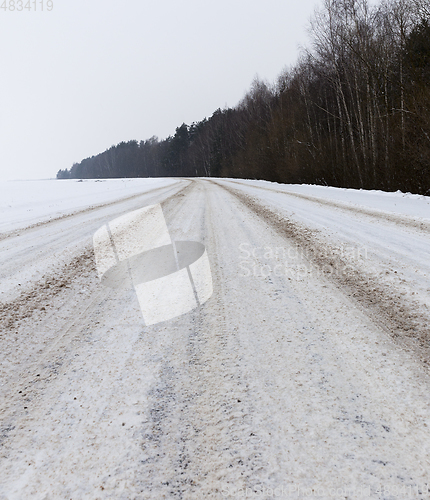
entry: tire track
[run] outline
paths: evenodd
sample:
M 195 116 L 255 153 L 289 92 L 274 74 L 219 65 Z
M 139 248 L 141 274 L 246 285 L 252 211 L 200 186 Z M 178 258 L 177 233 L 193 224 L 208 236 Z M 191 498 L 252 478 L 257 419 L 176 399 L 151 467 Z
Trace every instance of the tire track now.
M 62 215 L 51 219 L 33 224 L 23 228 L 7 232 L 0 233 L 0 241 L 17 235 L 36 228 L 44 227 L 53 223 L 78 216 L 86 213 L 90 213 L 108 207 L 127 202 L 145 195 L 156 193 L 163 190 L 174 188 L 176 184 L 166 186 L 162 186 L 146 192 L 140 193 L 114 201 L 93 206 L 67 214 Z
M 29 290 L 24 291 L 15 299 L 6 303 L 0 303 L 0 338 L 18 328 L 20 322 L 31 317 L 37 311 L 42 315 L 46 314 L 52 299 L 67 289 L 77 276 L 87 275 L 91 272 L 96 272 L 95 266 L 94 253 L 92 247 L 86 247 L 82 253 L 72 259 L 56 273 L 51 275 L 46 275 Z
M 410 228 L 416 229 L 430 234 L 430 223 L 426 221 L 421 221 L 405 216 L 398 214 L 392 214 L 381 211 L 373 210 L 358 206 L 349 206 L 344 203 L 300 193 L 296 193 L 274 189 L 267 187 L 254 185 L 250 185 L 235 181 L 229 181 L 228 182 L 244 186 L 250 186 L 250 187 L 263 190 L 307 200 L 320 205 L 341 209 L 341 210 L 367 216 L 373 219 L 380 220 L 382 219 L 395 224 Z
M 213 181 L 210 181 L 229 192 L 279 233 L 293 241 L 297 248 L 317 270 L 321 275 L 332 281 L 363 308 L 373 321 L 389 333 L 391 337 L 408 349 L 413 351 L 428 370 L 430 366 L 430 319 L 428 315 L 419 310 L 419 302 L 405 300 L 401 293 L 397 293 L 394 288 L 390 289 L 379 281 L 379 277 L 364 271 L 339 255 L 336 247 L 327 245 L 323 248 L 317 239 L 315 232 L 261 204 L 259 200 L 238 190 Z
M 46 388 L 51 380 L 59 375 L 67 349 L 74 337 L 85 336 L 92 328 L 91 322 L 85 319 L 103 302 L 116 292 L 99 285 L 92 242 L 88 242 L 85 247 L 81 249 L 53 272 L 46 273 L 38 281 L 30 283 L 30 287 L 24 290 L 14 299 L 6 302 L 0 302 L 0 349 L 2 353 L 2 360 L 0 374 L 1 383 L 0 428 L 0 443 L 5 442 L 16 427 L 16 418 L 28 413 L 31 405 Z M 189 189 L 188 184 L 179 191 L 164 199 L 162 203 L 178 196 L 180 200 L 183 191 Z
M 96 272 L 94 255 L 92 244 L 88 244 L 78 255 L 76 255 L 56 272 L 45 275 L 28 290 L 23 291 L 13 300 L 6 302 L 0 302 L 0 338 L 4 335 L 19 327 L 19 322 L 29 318 L 36 312 L 42 315 L 46 314 L 50 306 L 50 302 L 58 295 L 69 287 L 76 277 L 82 275 L 87 275 L 91 272 Z M 38 227 L 66 218 L 75 216 L 86 212 L 90 212 L 96 210 L 142 196 L 142 193 L 121 200 L 91 208 L 39 224 Z M 161 203 L 167 205 L 171 199 L 179 199 L 192 189 L 192 184 L 190 184 L 164 199 Z M 152 194 L 167 188 L 163 187 L 157 188 L 149 192 Z M 26 229 L 32 229 L 37 226 L 31 226 Z
M 203 306 L 195 311 L 188 317 L 177 318 L 174 324 L 179 336 L 169 342 L 169 355 L 160 360 L 160 369 L 157 383 L 148 396 L 148 416 L 142 433 L 145 456 L 139 481 L 147 495 L 141 498 L 221 498 L 221 480 L 235 484 L 238 478 L 250 481 L 256 467 L 268 467 L 261 456 L 258 433 L 250 421 L 250 413 L 255 404 L 250 400 L 247 386 L 240 368 L 240 344 L 231 325 L 235 323 L 231 316 L 230 301 L 225 300 L 229 294 L 226 274 L 223 270 L 223 233 L 218 230 L 219 211 L 215 199 L 201 192 L 201 183 L 195 182 L 193 196 L 204 200 L 204 208 L 201 212 L 200 227 L 202 240 L 210 250 L 212 276 L 214 285 L 214 296 Z M 183 214 L 192 214 L 192 206 L 186 207 L 180 200 L 177 205 L 170 205 L 168 219 L 177 231 L 183 225 L 174 223 L 176 217 L 180 220 L 189 219 Z M 162 325 L 156 327 L 156 337 L 164 338 L 165 333 Z M 242 442 L 246 452 L 242 453 Z

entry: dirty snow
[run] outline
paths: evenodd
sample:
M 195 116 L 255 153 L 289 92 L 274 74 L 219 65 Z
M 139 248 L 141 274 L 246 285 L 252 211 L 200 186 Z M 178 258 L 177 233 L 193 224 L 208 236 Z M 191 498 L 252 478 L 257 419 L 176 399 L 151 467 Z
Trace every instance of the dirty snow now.
M 129 190 L 142 195 L 132 198 L 109 196 L 107 204 L 13 234 L 0 241 L 0 284 L 3 322 L 0 336 L 1 368 L 0 499 L 86 498 L 90 499 L 227 498 L 417 499 L 429 497 L 430 443 L 429 310 L 429 233 L 423 225 L 429 198 L 361 192 L 348 194 L 349 190 L 304 187 L 307 199 L 284 192 L 301 188 L 259 182 L 196 179 L 192 180 L 163 180 L 156 186 L 129 180 Z M 146 327 L 134 291 L 104 288 L 99 282 L 91 249 L 93 233 L 109 220 L 153 203 L 161 203 L 172 241 L 199 241 L 205 245 L 211 266 L 214 294 L 203 306 L 176 319 Z M 393 199 L 407 200 L 396 213 Z

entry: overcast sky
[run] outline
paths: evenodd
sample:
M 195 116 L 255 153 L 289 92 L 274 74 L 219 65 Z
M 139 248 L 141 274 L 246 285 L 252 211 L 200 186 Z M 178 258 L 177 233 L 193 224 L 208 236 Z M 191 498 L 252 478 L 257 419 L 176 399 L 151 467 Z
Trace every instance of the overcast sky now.
M 174 134 L 175 128 L 184 122 L 188 124 L 210 116 L 218 108 L 235 106 L 248 90 L 255 75 L 272 83 L 286 66 L 294 64 L 298 56 L 298 47 L 307 43 L 306 27 L 315 7 L 321 3 L 317 0 L 153 0 L 53 0 L 53 9 L 48 13 L 46 0 L 42 13 L 40 0 L 31 0 L 31 11 L 24 9 L 28 0 L 15 1 L 15 11 L 0 9 L 0 179 L 54 178 L 57 171 L 98 153 L 121 141 L 148 139 L 155 134 L 161 139 Z

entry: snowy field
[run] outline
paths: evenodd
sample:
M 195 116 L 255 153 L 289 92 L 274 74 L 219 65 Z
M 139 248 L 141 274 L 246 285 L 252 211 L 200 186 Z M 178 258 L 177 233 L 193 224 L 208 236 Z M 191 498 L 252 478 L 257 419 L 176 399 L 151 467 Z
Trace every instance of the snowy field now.
M 0 233 L 9 231 L 28 226 L 66 215 L 71 213 L 124 198 L 174 182 L 170 179 L 110 179 L 106 180 L 41 180 L 19 181 L 0 181 Z
M 340 188 L 326 186 L 297 184 L 293 185 L 280 184 L 266 181 L 252 180 L 240 180 L 244 185 L 260 187 L 286 193 L 293 193 L 318 199 L 327 200 L 357 207 L 365 208 L 383 212 L 405 215 L 416 219 L 422 218 L 430 221 L 430 197 L 408 193 L 396 192 L 387 192 L 375 190 L 363 190 Z
M 228 179 L 143 179 L 103 181 L 26 181 L 0 184 L 0 446 L 0 499 L 155 499 L 290 498 L 406 500 L 430 498 L 430 198 L 417 195 Z M 146 326 L 135 290 L 100 284 L 93 249 L 93 235 L 101 228 L 115 227 L 113 220 L 130 220 L 130 213 L 160 203 L 171 240 L 203 243 L 208 254 L 214 293 L 203 305 L 173 319 Z

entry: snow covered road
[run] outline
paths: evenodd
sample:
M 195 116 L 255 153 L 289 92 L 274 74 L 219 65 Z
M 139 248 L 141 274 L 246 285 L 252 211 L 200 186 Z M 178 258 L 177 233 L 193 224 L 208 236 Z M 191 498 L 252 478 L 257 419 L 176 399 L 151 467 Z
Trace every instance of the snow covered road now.
M 82 499 L 236 498 L 407 499 L 430 498 L 430 260 L 430 211 L 427 197 L 406 199 L 351 191 L 327 191 L 257 182 L 195 179 L 166 181 L 117 199 L 101 199 L 99 205 L 37 224 L 29 220 L 28 229 L 10 227 L 0 242 L 1 418 L 0 499 Z M 160 202 L 172 240 L 203 242 L 209 255 L 214 290 L 211 298 L 199 308 L 174 319 L 146 327 L 134 291 L 108 288 L 98 282 L 91 237 L 102 224 L 131 211 Z

